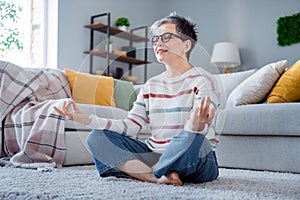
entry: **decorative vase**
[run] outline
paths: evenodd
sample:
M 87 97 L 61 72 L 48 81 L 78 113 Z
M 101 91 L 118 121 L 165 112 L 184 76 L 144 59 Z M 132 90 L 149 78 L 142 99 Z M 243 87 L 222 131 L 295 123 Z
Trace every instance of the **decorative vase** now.
M 118 30 L 119 29 L 123 31 L 127 31 L 128 27 L 126 26 L 118 26 Z

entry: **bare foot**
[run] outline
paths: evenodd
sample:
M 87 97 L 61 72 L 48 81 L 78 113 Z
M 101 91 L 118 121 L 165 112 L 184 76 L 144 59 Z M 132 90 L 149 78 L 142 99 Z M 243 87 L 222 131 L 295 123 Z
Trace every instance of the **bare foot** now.
M 163 176 L 159 179 L 159 183 L 162 184 L 171 184 L 175 186 L 182 186 L 183 184 L 179 177 L 178 173 L 176 172 L 172 172 L 166 175 L 167 176 Z

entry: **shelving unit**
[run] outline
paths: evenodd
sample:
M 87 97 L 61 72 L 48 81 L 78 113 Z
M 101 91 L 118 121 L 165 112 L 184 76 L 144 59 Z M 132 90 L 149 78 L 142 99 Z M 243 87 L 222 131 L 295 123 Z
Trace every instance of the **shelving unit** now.
M 113 53 L 109 53 L 109 59 L 112 60 L 116 60 L 121 62 L 125 62 L 125 63 L 138 65 L 145 64 L 149 64 L 149 62 L 147 62 L 144 60 L 140 60 L 132 57 L 124 56 L 117 55 Z M 107 58 L 107 51 L 101 50 L 92 50 L 90 51 L 85 51 L 84 53 L 96 56 L 101 56 L 99 57 Z
M 129 63 L 129 70 L 130 76 L 133 65 L 144 65 L 144 83 L 147 78 L 147 66 L 150 62 L 147 61 L 147 51 L 148 35 L 148 31 L 147 26 L 143 26 L 132 29 L 129 32 L 120 30 L 120 29 L 111 26 L 110 13 L 102 13 L 102 14 L 91 16 L 91 23 L 83 27 L 87 28 L 91 30 L 90 37 L 90 50 L 83 53 L 90 55 L 90 73 L 93 73 L 93 57 L 96 56 L 106 58 L 107 62 L 107 67 L 104 74 L 109 75 L 110 73 L 110 60 L 115 60 L 120 62 Z M 95 32 L 105 33 L 107 41 L 110 41 L 110 36 L 115 36 L 129 41 L 129 46 L 133 48 L 133 43 L 135 42 L 139 43 L 144 42 L 145 49 L 144 54 L 144 59 L 139 59 L 131 57 L 125 56 L 121 56 L 110 52 L 109 45 L 107 50 L 98 50 L 94 49 L 95 44 L 94 43 L 94 36 Z M 104 17 L 107 17 L 107 24 L 99 23 L 95 23 L 96 18 Z M 145 35 L 141 36 L 133 33 L 136 31 L 141 29 L 145 29 Z

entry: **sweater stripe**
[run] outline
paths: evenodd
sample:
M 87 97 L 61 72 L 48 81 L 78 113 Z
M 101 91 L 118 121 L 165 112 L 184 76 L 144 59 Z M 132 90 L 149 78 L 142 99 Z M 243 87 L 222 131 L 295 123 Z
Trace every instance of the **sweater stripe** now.
M 180 112 L 190 112 L 192 108 L 193 107 L 174 107 L 176 108 L 162 109 L 153 109 L 149 111 L 149 114 L 160 113 L 165 113 Z
M 109 130 L 112 124 L 112 121 L 110 120 L 108 120 L 105 128 L 107 130 Z
M 145 94 L 142 96 L 146 99 L 149 99 L 150 97 L 155 98 L 173 98 L 184 95 L 193 93 L 193 89 L 189 89 L 189 90 L 182 91 L 174 95 L 160 94 L 148 93 L 150 94 Z
M 128 118 L 128 120 L 129 120 L 136 124 L 141 128 L 142 128 L 142 125 L 135 120 L 131 118 Z
M 142 120 L 146 123 L 150 122 L 149 121 L 148 119 L 142 116 L 135 113 L 131 113 L 129 114 L 137 117 Z
M 146 107 L 144 103 L 140 102 L 137 102 L 136 100 L 135 104 L 138 105 L 143 106 L 141 107 Z

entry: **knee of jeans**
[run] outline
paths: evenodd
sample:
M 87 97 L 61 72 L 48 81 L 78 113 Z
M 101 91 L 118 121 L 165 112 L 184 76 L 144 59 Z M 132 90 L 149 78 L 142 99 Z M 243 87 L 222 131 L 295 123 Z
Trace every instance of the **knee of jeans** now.
M 102 140 L 100 139 L 104 136 L 106 136 L 102 133 L 101 132 L 103 131 L 97 130 L 92 130 L 89 134 L 86 140 L 86 142 L 90 150 L 91 150 L 96 147 L 100 145 L 99 144 L 98 142 Z

